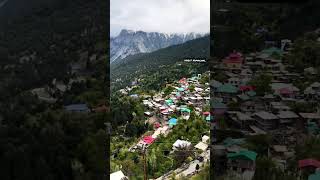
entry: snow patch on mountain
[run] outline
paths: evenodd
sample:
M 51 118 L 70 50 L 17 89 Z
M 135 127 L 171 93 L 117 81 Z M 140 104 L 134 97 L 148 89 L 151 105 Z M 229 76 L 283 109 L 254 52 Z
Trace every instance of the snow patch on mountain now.
M 123 29 L 118 36 L 110 38 L 110 53 L 111 57 L 110 62 L 111 63 L 118 60 L 123 59 L 128 56 L 140 53 L 147 53 L 155 51 L 159 49 L 174 45 L 181 44 L 187 41 L 199 38 L 204 36 L 208 34 L 190 33 L 180 34 L 176 33 L 174 34 L 170 34 L 155 32 L 134 31 Z

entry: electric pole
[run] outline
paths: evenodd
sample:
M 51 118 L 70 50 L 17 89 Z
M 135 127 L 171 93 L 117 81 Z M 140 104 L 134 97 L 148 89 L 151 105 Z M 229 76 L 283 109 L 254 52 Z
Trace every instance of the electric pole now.
M 146 148 L 144 143 L 142 151 L 143 155 L 144 167 L 144 180 L 147 180 L 147 171 L 146 156 Z

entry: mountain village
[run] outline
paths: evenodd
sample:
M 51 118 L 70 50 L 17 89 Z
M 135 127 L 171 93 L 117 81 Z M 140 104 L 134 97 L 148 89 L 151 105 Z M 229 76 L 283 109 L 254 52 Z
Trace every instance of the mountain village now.
M 266 42 L 266 47 L 263 51 L 243 54 L 241 52 L 233 51 L 226 57 L 214 65 L 214 71 L 211 77 L 210 85 L 213 95 L 212 111 L 213 125 L 212 130 L 214 143 L 212 149 L 215 175 L 224 177 L 227 179 L 240 179 L 251 180 L 255 174 L 257 157 L 263 156 L 248 146 L 248 139 L 251 137 L 271 137 L 271 144 L 259 145 L 262 149 L 266 149 L 266 153 L 276 164 L 277 168 L 286 173 L 289 166 L 299 167 L 293 171 L 288 172 L 299 179 L 302 175 L 306 173 L 310 180 L 320 179 L 320 161 L 310 154 L 308 158 L 304 159 L 297 159 L 295 149 L 297 145 L 302 144 L 306 141 L 308 137 L 319 137 L 320 131 L 320 113 L 315 107 L 314 110 L 303 108 L 297 109 L 295 105 L 308 103 L 317 104 L 319 99 L 320 85 L 318 81 L 311 82 L 305 89 L 301 89 L 295 86 L 294 82 L 298 80 L 302 80 L 307 76 L 317 77 L 318 73 L 316 69 L 312 67 L 306 68 L 303 74 L 295 73 L 291 71 L 292 68 L 286 60 L 286 56 L 288 56 L 292 50 L 291 45 L 291 40 L 286 39 L 279 42 Z M 239 133 L 228 137 L 219 137 L 218 130 L 233 130 Z M 218 80 L 222 73 L 226 76 L 223 80 Z M 270 81 L 264 81 L 269 78 Z
M 200 134 L 196 142 L 182 137 L 174 140 L 171 145 L 170 154 L 185 148 L 192 152 L 193 156 L 190 160 L 177 169 L 173 169 L 164 174 L 160 177 L 156 177 L 155 179 L 167 179 L 173 177 L 191 177 L 203 168 L 205 164 L 208 164 L 210 157 L 210 153 L 209 146 L 210 142 L 209 138 L 210 134 L 210 122 L 212 117 L 209 110 L 210 92 L 209 82 L 202 82 L 201 78 L 205 76 L 209 77 L 209 72 L 206 73 L 197 75 L 190 78 L 183 78 L 178 81 L 166 85 L 167 88 L 171 86 L 171 92 L 167 93 L 163 91 L 152 96 L 144 94 L 132 94 L 131 92 L 133 88 L 139 86 L 138 82 L 133 82 L 131 87 L 128 87 L 119 91 L 124 95 L 129 96 L 139 101 L 144 105 L 145 109 L 144 113 L 146 118 L 145 123 L 151 125 L 153 128 L 142 136 L 137 142 L 128 149 L 129 152 L 141 152 L 144 157 L 147 156 L 153 144 L 160 144 L 162 143 L 159 137 L 167 138 L 173 131 L 180 131 L 178 124 L 193 120 L 190 116 L 194 116 L 201 119 L 201 121 L 205 122 L 206 130 Z M 109 175 L 111 179 L 116 180 L 125 177 L 125 173 L 120 170 Z M 169 154 L 166 158 L 170 158 Z M 145 171 L 145 179 L 147 173 Z

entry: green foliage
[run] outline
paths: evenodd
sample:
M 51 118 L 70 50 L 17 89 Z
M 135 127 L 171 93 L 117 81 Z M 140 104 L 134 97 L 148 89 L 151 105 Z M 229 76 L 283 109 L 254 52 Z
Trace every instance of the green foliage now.
M 222 72 L 218 72 L 213 75 L 213 79 L 220 82 L 224 82 L 227 81 L 228 77 Z
M 33 1 L 18 6 L 31 11 L 29 15 L 22 15 L 16 18 L 7 15 L 3 22 L 3 13 L 7 11 L 2 8 L 0 14 L 0 57 L 1 61 L 0 66 L 0 108 L 1 120 L 0 150 L 0 166 L 4 173 L 0 174 L 0 179 L 43 179 L 52 180 L 56 179 L 67 180 L 76 180 L 103 179 L 108 165 L 108 159 L 105 155 L 107 141 L 104 122 L 108 121 L 109 114 L 105 113 L 88 114 L 66 113 L 61 107 L 69 102 L 84 101 L 93 106 L 97 104 L 99 99 L 105 100 L 104 90 L 106 85 L 106 70 L 102 63 L 107 59 L 102 58 L 91 64 L 91 68 L 87 68 L 89 75 L 97 80 L 89 84 L 77 84 L 55 104 L 47 104 L 40 101 L 28 91 L 31 89 L 50 85 L 53 79 L 65 81 L 70 78 L 68 63 L 78 59 L 78 50 L 89 50 L 89 54 L 97 54 L 99 58 L 104 52 L 92 48 L 98 42 L 105 42 L 107 34 L 102 26 L 98 27 L 107 16 L 107 12 L 95 9 L 97 2 L 79 0 L 66 2 L 46 0 L 40 3 Z M 32 60 L 20 62 L 20 57 L 32 55 L 36 54 Z M 80 34 L 85 29 L 97 29 L 92 32 L 88 32 L 86 37 Z M 99 7 L 106 7 L 107 3 L 99 2 Z M 59 2 L 62 7 L 52 7 Z M 17 2 L 10 3 L 11 7 Z M 43 7 L 44 2 L 47 6 Z M 92 16 L 96 18 L 87 18 Z
M 303 72 L 304 68 L 311 67 L 319 67 L 320 65 L 320 58 L 319 60 L 320 54 L 320 45 L 317 41 L 317 37 L 313 37 L 313 35 L 308 34 L 303 37 L 298 39 L 294 42 L 293 49 L 291 53 L 288 58 L 290 63 L 294 65 L 295 69 L 299 72 Z
M 306 139 L 303 145 L 297 145 L 296 150 L 296 159 L 299 160 L 309 158 L 319 159 L 320 157 L 320 139 L 316 137 L 311 137 L 307 139 Z
M 168 47 L 151 53 L 141 54 L 136 55 L 128 57 L 122 60 L 118 63 L 111 64 L 111 80 L 114 81 L 117 79 L 121 79 L 121 81 L 116 84 L 122 88 L 129 84 L 131 77 L 138 77 L 142 76 L 147 77 L 151 74 L 153 77 L 153 81 L 146 82 L 144 86 L 148 89 L 152 88 L 158 91 L 163 83 L 171 79 L 175 80 L 179 77 L 182 77 L 190 73 L 195 73 L 190 71 L 198 66 L 202 66 L 197 63 L 183 63 L 184 58 L 196 57 L 209 58 L 209 36 L 205 37 L 189 41 L 183 44 Z M 193 68 L 187 68 L 190 70 L 186 71 L 185 66 L 181 66 L 178 64 L 188 64 Z M 203 67 L 206 65 L 201 63 Z M 207 69 L 207 66 L 203 68 Z M 157 84 L 153 84 L 154 81 Z M 111 87 L 117 89 L 117 87 Z
M 157 139 L 152 145 L 148 147 L 147 154 L 148 173 L 148 177 L 152 177 L 155 178 L 160 176 L 167 172 L 180 166 L 184 162 L 190 161 L 190 158 L 194 158 L 194 151 L 190 148 L 183 148 L 179 151 L 174 152 L 173 154 L 168 154 L 172 149 L 173 143 L 178 139 L 182 139 L 187 140 L 193 143 L 199 142 L 204 132 L 209 132 L 209 125 L 200 117 L 193 115 L 188 121 L 179 119 L 178 123 L 170 133 L 165 137 L 161 134 Z M 142 174 L 143 166 L 140 154 L 139 156 L 140 161 L 133 166 L 132 165 L 132 155 L 126 151 L 120 151 L 123 152 L 120 158 L 119 154 L 116 159 L 112 160 L 112 162 L 115 162 L 112 167 L 116 168 L 116 164 L 123 164 L 128 163 L 128 165 L 125 165 L 126 169 L 132 176 L 129 177 L 136 177 L 137 174 Z M 124 141 L 119 139 L 117 140 L 113 140 L 112 142 L 111 150 L 120 149 L 125 149 L 131 146 L 129 142 L 134 142 L 134 139 L 128 139 L 128 141 L 122 142 Z
M 194 157 L 193 148 L 192 146 L 187 146 L 185 147 L 178 147 L 177 150 L 174 151 L 174 155 L 173 155 L 175 162 L 174 160 L 175 166 L 176 168 L 180 167 L 183 163 L 187 163 L 190 156 L 191 160 Z
M 290 180 L 292 179 L 293 180 L 297 178 L 293 175 L 289 175 L 285 172 L 284 172 L 277 168 L 276 164 L 272 159 L 265 156 L 261 156 L 263 157 L 258 157 L 256 161 L 256 169 L 253 180 Z
M 202 84 L 204 84 L 209 82 L 209 74 L 203 74 L 200 80 L 198 81 Z
M 231 102 L 227 104 L 229 110 L 238 110 L 240 105 L 238 102 L 232 101 Z
M 316 104 L 308 102 L 295 102 L 297 103 L 293 103 L 289 104 L 290 108 L 295 112 L 301 112 L 312 113 L 316 111 L 317 110 L 316 107 L 317 107 Z
M 222 129 L 226 129 L 227 128 L 227 124 L 224 117 L 220 117 L 222 118 L 219 118 L 218 123 L 219 121 L 219 127 Z
M 174 87 L 173 87 L 169 85 L 169 86 L 164 89 L 164 95 L 167 96 L 170 94 L 171 94 L 172 91 L 175 90 Z
M 193 85 L 191 85 L 187 88 L 189 88 L 190 92 L 194 92 L 195 88 L 195 86 Z
M 304 143 L 296 146 L 295 151 L 296 151 L 296 155 L 294 161 L 291 163 L 295 162 L 299 161 L 299 160 L 311 158 L 312 159 L 319 159 L 320 157 L 320 141 L 319 137 L 307 137 L 309 138 L 305 139 Z M 310 173 L 315 173 L 310 169 L 305 169 L 307 170 L 302 171 L 302 175 L 304 179 L 307 179 L 308 175 L 312 174 Z M 297 169 L 297 163 L 293 164 L 290 164 L 291 167 L 290 168 L 294 170 L 296 167 Z
M 261 96 L 265 95 L 263 94 L 271 93 L 272 90 L 270 85 L 271 83 L 272 77 L 268 75 L 265 73 L 262 74 L 251 81 L 249 84 L 255 86 L 256 88 L 255 92 L 256 90 L 257 95 Z
M 246 143 L 246 145 L 248 149 L 256 152 L 259 156 L 263 156 L 263 155 L 267 156 L 268 154 L 268 147 L 269 149 L 271 144 L 272 138 L 268 135 L 257 135 L 253 136 L 250 136 L 246 138 L 247 145 Z

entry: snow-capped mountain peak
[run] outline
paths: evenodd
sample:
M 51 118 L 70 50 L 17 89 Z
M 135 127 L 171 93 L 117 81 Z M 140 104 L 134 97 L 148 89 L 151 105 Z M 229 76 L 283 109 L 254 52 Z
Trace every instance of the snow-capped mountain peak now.
M 110 50 L 111 56 L 110 63 L 114 62 L 114 61 L 122 59 L 128 56 L 140 53 L 147 53 L 155 51 L 159 49 L 174 45 L 183 43 L 190 40 L 202 37 L 206 34 L 190 33 L 181 34 L 175 33 L 169 34 L 165 33 L 153 32 L 135 31 L 124 29 L 119 33 L 119 35 L 110 39 Z

